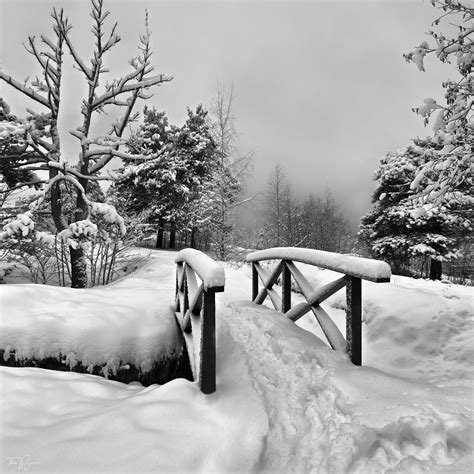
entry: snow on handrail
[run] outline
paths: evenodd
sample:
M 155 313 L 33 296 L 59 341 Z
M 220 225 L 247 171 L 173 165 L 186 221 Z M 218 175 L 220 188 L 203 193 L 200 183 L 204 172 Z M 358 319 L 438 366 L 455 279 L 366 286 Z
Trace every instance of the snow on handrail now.
M 302 248 L 280 247 L 275 247 L 250 253 L 246 258 L 246 262 L 255 262 L 263 260 L 271 260 L 275 259 L 295 261 L 331 270 L 351 276 L 379 283 L 390 281 L 391 273 L 391 268 L 387 263 L 382 261 L 347 255 L 318 250 Z
M 186 263 L 193 268 L 193 269 L 202 281 L 205 290 L 213 289 L 218 291 L 222 291 L 225 284 L 225 274 L 224 269 L 221 265 L 205 254 L 197 250 L 188 248 L 180 251 L 175 258 L 175 263 Z

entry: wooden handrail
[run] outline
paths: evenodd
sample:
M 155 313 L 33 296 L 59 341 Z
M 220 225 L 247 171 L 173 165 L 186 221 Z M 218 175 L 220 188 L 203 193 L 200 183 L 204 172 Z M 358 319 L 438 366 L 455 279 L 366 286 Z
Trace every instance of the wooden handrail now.
M 390 266 L 385 262 L 376 260 L 312 249 L 289 247 L 276 247 L 250 253 L 246 258 L 246 262 L 254 262 L 266 260 L 285 260 L 303 263 L 338 272 L 346 275 L 379 283 L 390 281 L 391 271 Z
M 336 350 L 345 350 L 355 365 L 361 365 L 362 354 L 361 315 L 362 311 L 361 280 L 363 279 L 378 283 L 390 282 L 391 270 L 387 263 L 380 261 L 311 249 L 293 248 L 271 248 L 249 254 L 246 259 L 252 266 L 252 301 L 257 304 L 262 304 L 268 295 L 275 309 L 284 313 L 289 319 L 296 321 L 311 310 L 317 320 L 331 347 Z M 344 287 L 346 287 L 346 339 L 341 333 L 330 317 L 319 304 Z M 315 290 L 294 263 L 295 261 L 335 271 L 345 275 Z M 292 278 L 298 286 L 306 301 L 291 307 L 291 282 Z M 259 262 L 265 260 L 280 260 L 275 269 L 269 275 L 262 267 Z M 273 287 L 281 274 L 282 285 L 281 298 Z M 263 284 L 263 288 L 259 292 L 259 278 Z
M 216 392 L 216 353 L 215 308 L 215 293 L 224 291 L 225 276 L 223 267 L 203 253 L 193 249 L 184 249 L 178 253 L 175 259 L 176 265 L 175 316 L 183 333 L 194 379 L 198 381 L 201 391 L 206 394 L 210 394 Z M 199 336 L 199 340 L 194 339 Z

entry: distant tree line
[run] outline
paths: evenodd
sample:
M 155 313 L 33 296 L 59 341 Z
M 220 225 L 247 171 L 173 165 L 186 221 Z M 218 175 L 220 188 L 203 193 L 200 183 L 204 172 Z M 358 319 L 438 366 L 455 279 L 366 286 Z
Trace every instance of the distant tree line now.
M 293 246 L 317 249 L 334 252 L 350 252 L 355 242 L 354 234 L 351 230 L 348 219 L 336 200 L 332 191 L 328 188 L 320 195 L 310 194 L 304 198 L 297 198 L 289 181 L 282 165 L 278 163 L 273 170 L 268 180 L 267 186 L 263 196 L 263 206 L 257 221 L 257 235 L 253 244 L 257 248 L 262 248 L 276 246 Z

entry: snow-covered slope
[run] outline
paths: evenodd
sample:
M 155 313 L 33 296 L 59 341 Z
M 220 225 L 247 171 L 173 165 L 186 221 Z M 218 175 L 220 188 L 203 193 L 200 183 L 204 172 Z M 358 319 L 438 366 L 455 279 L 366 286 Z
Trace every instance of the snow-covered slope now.
M 61 472 L 86 471 L 273 472 L 470 472 L 472 467 L 473 435 L 472 375 L 465 359 L 465 339 L 445 336 L 445 317 L 432 318 L 434 309 L 449 317 L 458 334 L 468 329 L 469 290 L 452 285 L 433 291 L 431 283 L 402 279 L 390 284 L 364 287 L 366 364 L 385 366 L 387 373 L 368 366 L 354 368 L 343 354 L 332 351 L 315 335 L 299 327 L 272 310 L 249 303 L 250 271 L 247 266 L 236 268 L 229 266 L 226 270 L 226 291 L 218 296 L 218 384 L 216 393 L 209 396 L 202 395 L 194 383 L 176 380 L 164 386 L 124 385 L 87 375 L 53 372 L 36 369 L 0 368 L 0 445 L 3 471 L 17 471 L 20 461 L 39 462 L 30 469 Z M 152 263 L 118 284 L 124 289 L 142 279 L 157 287 L 165 284 L 173 271 L 173 253 L 157 252 Z M 431 338 L 420 335 L 425 345 L 439 345 L 435 338 L 439 336 L 450 355 L 445 361 L 442 352 L 433 358 L 429 350 L 419 351 L 410 333 L 427 326 L 432 328 Z M 410 379 L 395 377 L 396 358 L 402 355 L 413 361 L 401 370 Z M 337 294 L 329 302 L 338 319 L 341 315 L 342 297 Z M 314 271 L 310 278 L 323 280 L 332 276 L 327 272 Z M 457 362 L 460 370 L 454 374 L 441 367 Z M 133 302 L 138 312 L 148 300 L 140 298 Z M 309 317 L 303 323 L 317 333 Z M 109 315 L 114 313 L 113 301 L 108 306 Z M 435 371 L 418 373 L 419 367 Z M 436 384 L 423 381 L 434 376 Z M 399 313 L 409 308 L 410 314 Z

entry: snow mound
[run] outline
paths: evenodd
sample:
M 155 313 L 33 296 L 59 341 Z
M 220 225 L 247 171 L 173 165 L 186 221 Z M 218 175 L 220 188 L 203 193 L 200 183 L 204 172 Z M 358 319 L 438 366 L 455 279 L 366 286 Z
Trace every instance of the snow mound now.
M 0 448 L 2 471 L 18 471 L 18 462 L 28 456 L 32 471 L 64 472 L 253 472 L 262 450 L 268 423 L 265 411 L 253 386 L 240 346 L 234 342 L 223 323 L 218 334 L 220 362 L 219 392 L 212 395 L 202 395 L 196 383 L 178 379 L 161 386 L 155 385 L 145 388 L 138 384 L 126 385 L 90 375 L 64 372 L 55 372 L 41 369 L 0 367 L 0 419 L 1 423 Z
M 133 277 L 107 286 L 90 289 L 73 289 L 29 284 L 0 286 L 0 307 L 9 309 L 0 314 L 0 348 L 5 351 L 3 356 L 6 361 L 14 351 L 15 360 L 57 358 L 72 369 L 79 362 L 91 372 L 95 366 L 103 366 L 103 375 L 115 374 L 125 364 L 132 364 L 145 373 L 151 370 L 154 364 L 173 354 L 180 345 L 173 312 L 174 296 L 172 269 L 168 267 L 159 286 L 154 281 Z M 153 271 L 149 266 L 143 271 Z

